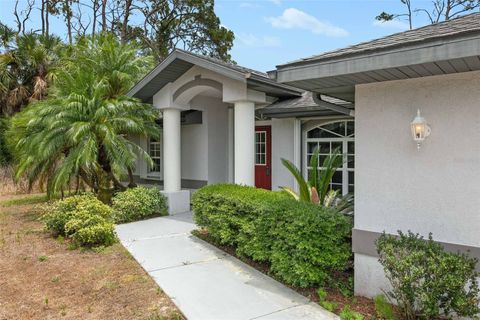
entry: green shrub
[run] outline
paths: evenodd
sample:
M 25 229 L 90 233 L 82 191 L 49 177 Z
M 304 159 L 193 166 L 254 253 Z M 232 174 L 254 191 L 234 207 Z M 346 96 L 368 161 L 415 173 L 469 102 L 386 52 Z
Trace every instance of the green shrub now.
M 374 297 L 374 302 L 377 319 L 390 320 L 394 320 L 395 318 L 393 307 L 387 300 L 387 298 L 382 294 L 381 294 Z
M 338 304 L 334 302 L 325 300 L 326 301 L 320 301 L 319 304 L 321 307 L 330 312 L 336 312 L 334 311 L 338 308 Z
M 469 257 L 465 254 L 446 252 L 441 245 L 433 241 L 431 233 L 427 241 L 420 236 L 409 231 L 407 235 L 399 231 L 399 237 L 383 234 L 376 242 L 380 262 L 383 266 L 386 276 L 392 285 L 392 289 L 388 294 L 389 298 L 397 302 L 405 319 L 415 319 L 419 317 L 426 319 L 432 319 L 443 315 L 448 317 L 454 314 L 460 317 L 473 317 L 479 313 L 479 291 L 478 281 L 479 273 L 475 271 L 477 260 Z
M 308 203 L 297 202 L 284 193 L 268 191 L 251 187 L 221 184 L 204 187 L 195 193 L 192 200 L 195 221 L 198 225 L 207 229 L 211 237 L 220 243 L 235 246 L 238 254 L 269 263 L 273 273 L 289 284 L 304 287 L 323 284 L 328 280 L 334 283 L 333 272 L 347 270 L 351 265 L 350 235 L 351 229 L 351 219 L 333 210 Z
M 161 216 L 168 215 L 167 199 L 160 191 L 158 188 L 135 187 L 117 194 L 113 199 L 114 219 L 116 223 L 124 223 L 143 219 L 154 216 Z
M 241 230 L 245 231 L 253 229 L 253 221 L 261 214 L 265 212 L 270 212 L 277 200 L 287 199 L 287 196 L 281 193 L 273 193 L 262 189 L 258 189 L 227 184 L 207 185 L 193 194 L 192 201 L 192 208 L 194 212 L 194 217 L 197 224 L 207 228 L 211 237 L 222 244 L 233 245 L 238 245 Z
M 326 301 L 328 294 L 326 290 L 322 288 L 318 288 L 317 290 L 317 294 L 319 301 Z
M 90 194 L 76 196 L 70 197 L 57 201 L 45 206 L 43 209 L 46 212 L 42 218 L 45 224 L 45 228 L 50 231 L 55 235 L 66 236 L 73 240 L 75 246 L 82 246 L 91 247 L 105 245 L 110 245 L 115 241 L 114 226 L 111 221 L 112 219 L 113 210 L 109 207 Z
M 97 199 L 91 194 L 87 194 L 83 195 L 79 195 L 66 198 L 46 205 L 42 208 L 45 213 L 42 217 L 42 219 L 45 225 L 45 229 L 53 233 L 55 236 L 60 235 L 65 236 L 65 225 L 75 214 L 77 210 L 77 206 L 81 204 L 95 201 Z
M 353 311 L 351 310 L 349 305 L 345 305 L 340 314 L 340 316 L 339 314 L 341 320 L 363 320 L 364 318 L 365 317 L 361 314 L 355 311 Z
M 114 227 L 113 223 L 106 221 L 104 218 L 98 217 L 88 219 L 88 220 L 73 219 L 68 222 L 66 226 L 67 231 L 71 234 L 72 239 L 76 245 L 87 247 L 108 246 L 115 242 Z
M 5 134 L 7 132 L 8 126 L 8 119 L 3 117 L 0 114 L 0 166 L 6 165 L 10 163 L 12 159 L 12 156 L 9 149 L 7 144 L 7 140 Z

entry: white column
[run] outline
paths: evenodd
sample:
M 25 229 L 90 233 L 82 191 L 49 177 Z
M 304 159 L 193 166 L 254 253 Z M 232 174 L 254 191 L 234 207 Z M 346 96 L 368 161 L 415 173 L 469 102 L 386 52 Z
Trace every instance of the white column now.
M 234 103 L 234 182 L 237 184 L 242 184 L 251 186 L 255 186 L 255 156 L 254 152 L 255 144 L 255 106 L 254 102 L 246 101 L 240 101 Z
M 301 155 L 302 141 L 301 120 L 295 118 L 294 123 L 294 140 L 293 144 L 294 148 L 294 154 L 293 161 L 294 165 L 298 168 L 302 168 L 302 153 Z M 298 183 L 296 179 L 292 179 L 294 180 L 294 184 L 293 186 L 295 191 L 299 193 L 299 187 Z
M 228 110 L 228 157 L 227 155 L 228 161 L 227 165 L 228 171 L 228 182 L 230 183 L 234 183 L 234 112 L 233 107 L 229 107 Z
M 163 139 L 164 175 L 163 173 L 164 181 L 164 191 L 169 192 L 181 191 L 181 132 L 180 109 L 168 108 L 163 110 Z

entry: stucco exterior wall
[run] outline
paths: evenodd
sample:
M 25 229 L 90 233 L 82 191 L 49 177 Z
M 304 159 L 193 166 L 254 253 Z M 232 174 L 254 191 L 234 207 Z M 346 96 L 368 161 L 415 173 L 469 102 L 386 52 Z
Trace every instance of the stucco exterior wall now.
M 272 127 L 272 190 L 278 190 L 280 186 L 294 187 L 294 178 L 281 162 L 282 157 L 295 163 L 295 146 L 300 142 L 295 140 L 295 118 L 288 118 L 286 119 L 272 119 L 271 123 Z
M 205 122 L 201 124 L 197 124 L 183 125 L 181 128 L 181 175 L 182 179 L 208 181 L 208 138 L 207 139 L 208 131 L 208 127 Z M 205 117 L 207 113 L 203 112 L 203 117 Z
M 207 183 L 227 182 L 228 176 L 228 104 L 224 103 L 219 98 L 198 96 L 191 100 L 191 109 L 202 111 L 202 124 L 181 125 L 181 179 L 187 181 L 195 181 Z M 161 176 L 155 177 L 149 176 L 146 164 L 142 159 L 138 159 L 134 174 L 146 180 L 151 178 L 162 180 Z M 141 145 L 144 150 L 148 150 L 148 139 L 137 137 L 130 138 Z
M 206 113 L 204 118 L 208 127 L 207 139 L 208 149 L 204 149 L 208 154 L 208 175 L 207 180 L 209 184 L 224 182 L 228 182 L 228 104 L 222 102 L 218 99 L 210 98 L 203 98 L 201 103 L 205 106 Z
M 459 74 L 427 77 L 423 78 L 362 85 L 356 86 L 356 98 L 355 213 L 355 229 L 378 232 L 395 233 L 399 230 L 417 232 L 426 236 L 432 231 L 435 241 L 480 247 L 480 182 L 480 71 Z M 376 295 L 385 284 L 380 267 L 376 259 L 362 254 L 355 254 L 355 289 L 357 294 L 371 296 Z M 419 151 L 411 137 L 410 125 L 418 107 L 433 130 Z

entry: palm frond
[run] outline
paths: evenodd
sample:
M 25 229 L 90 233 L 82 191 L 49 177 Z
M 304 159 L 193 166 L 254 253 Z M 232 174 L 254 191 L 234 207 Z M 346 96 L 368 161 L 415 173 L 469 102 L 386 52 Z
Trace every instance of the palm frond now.
M 324 202 L 328 192 L 330 188 L 330 184 L 332 180 L 333 176 L 337 170 L 343 163 L 343 155 L 336 148 L 331 155 L 327 156 L 322 165 L 322 170 L 321 168 L 318 185 L 318 190 L 321 204 Z
M 292 163 L 288 160 L 282 158 L 281 161 L 284 166 L 294 177 L 299 187 L 299 200 L 302 201 L 306 202 L 310 202 L 310 187 L 308 183 L 303 177 L 299 169 Z
M 281 186 L 280 189 L 285 192 L 296 200 L 300 200 L 300 197 L 299 196 L 295 191 L 288 187 Z

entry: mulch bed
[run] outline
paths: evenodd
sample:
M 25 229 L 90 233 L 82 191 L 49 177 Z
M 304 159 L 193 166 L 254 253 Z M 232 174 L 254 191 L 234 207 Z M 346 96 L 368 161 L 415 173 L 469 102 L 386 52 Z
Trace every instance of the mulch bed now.
M 376 314 L 373 300 L 363 297 L 358 296 L 352 297 L 347 297 L 341 294 L 338 289 L 330 288 L 323 288 L 328 292 L 327 299 L 329 302 L 333 302 L 337 304 L 337 308 L 334 313 L 339 314 L 345 305 L 349 305 L 351 310 L 361 313 L 367 319 L 373 318 Z M 210 237 L 208 231 L 203 229 L 193 230 L 192 234 L 197 237 L 213 245 L 267 275 L 283 283 L 283 282 L 270 272 L 270 268 L 269 264 L 255 261 L 246 257 L 238 256 L 234 247 L 220 244 Z M 289 285 L 284 283 L 287 286 L 314 302 L 318 302 L 318 296 L 317 292 L 318 288 L 314 287 L 310 288 L 301 288 Z M 344 277 L 347 275 L 339 275 Z

